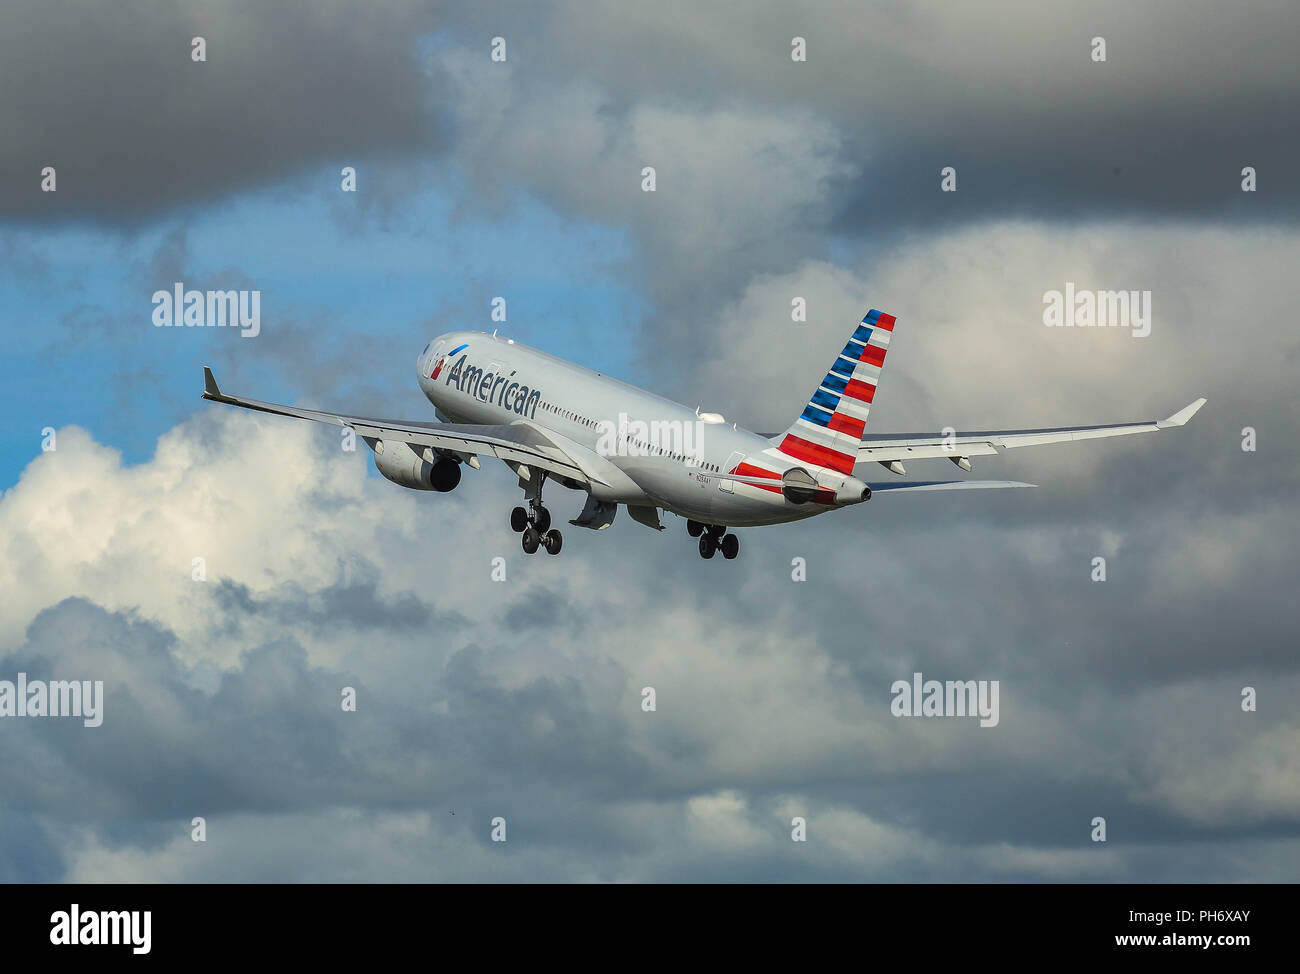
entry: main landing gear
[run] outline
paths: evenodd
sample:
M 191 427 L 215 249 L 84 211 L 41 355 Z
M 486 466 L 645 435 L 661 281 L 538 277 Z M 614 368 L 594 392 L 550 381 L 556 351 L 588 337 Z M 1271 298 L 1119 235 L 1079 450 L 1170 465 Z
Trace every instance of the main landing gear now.
M 522 534 L 522 548 L 525 553 L 534 554 L 540 546 L 552 555 L 560 553 L 562 545 L 562 536 L 560 530 L 548 529 L 551 522 L 549 513 L 541 504 L 531 510 L 520 507 L 514 508 L 511 513 L 511 526 L 513 530 Z
M 699 537 L 699 554 L 706 559 L 711 559 L 717 551 L 721 551 L 724 558 L 730 560 L 737 557 L 739 549 L 739 540 L 735 534 L 726 533 L 726 527 L 719 525 L 706 525 L 693 520 L 687 520 L 687 530 L 690 537 Z
M 511 529 L 522 534 L 522 548 L 525 553 L 533 554 L 541 547 L 554 556 L 560 552 L 562 545 L 562 536 L 560 530 L 550 529 L 551 519 L 550 513 L 540 502 L 540 484 L 535 492 L 529 492 L 527 508 L 520 506 L 513 509 L 510 516 Z

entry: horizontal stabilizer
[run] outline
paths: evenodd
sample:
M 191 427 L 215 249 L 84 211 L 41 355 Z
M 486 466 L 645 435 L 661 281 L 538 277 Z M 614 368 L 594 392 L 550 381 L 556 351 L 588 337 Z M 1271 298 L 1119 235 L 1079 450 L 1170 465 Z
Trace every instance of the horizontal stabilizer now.
M 943 457 L 948 459 L 997 454 L 1002 450 L 1064 442 L 1072 442 L 1155 431 L 1183 426 L 1205 403 L 1206 399 L 1200 398 L 1164 420 L 1150 420 L 1123 424 L 1041 429 L 1032 429 L 961 432 L 950 428 L 940 433 L 910 433 L 880 434 L 864 439 L 858 448 L 857 463 L 875 461 L 888 466 L 891 462 Z
M 987 480 L 967 480 L 963 481 L 893 482 L 869 485 L 873 495 L 881 492 L 948 490 L 973 489 L 989 489 L 1034 487 L 1038 485 L 1020 482 Z

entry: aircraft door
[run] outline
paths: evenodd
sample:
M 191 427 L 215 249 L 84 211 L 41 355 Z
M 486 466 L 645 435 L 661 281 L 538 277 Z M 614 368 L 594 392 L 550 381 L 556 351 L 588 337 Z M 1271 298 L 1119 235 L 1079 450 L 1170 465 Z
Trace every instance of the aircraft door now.
M 729 457 L 725 465 L 722 470 L 723 473 L 730 473 L 745 457 L 744 452 L 733 452 Z M 727 479 L 719 479 L 718 484 L 719 491 L 729 493 L 734 493 L 734 481 Z

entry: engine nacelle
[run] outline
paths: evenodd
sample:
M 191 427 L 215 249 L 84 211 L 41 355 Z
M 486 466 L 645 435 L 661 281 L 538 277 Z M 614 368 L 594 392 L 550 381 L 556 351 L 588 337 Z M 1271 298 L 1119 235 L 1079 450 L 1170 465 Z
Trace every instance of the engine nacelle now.
M 401 486 L 414 489 L 447 492 L 455 488 L 461 477 L 460 464 L 454 460 L 442 457 L 431 463 L 424 458 L 425 448 L 416 448 L 404 441 L 367 440 L 373 450 L 376 468 L 387 479 Z
M 801 467 L 796 467 L 786 470 L 782 477 L 782 493 L 786 500 L 794 504 L 803 504 L 812 501 L 817 495 L 819 488 L 818 482 L 807 470 Z

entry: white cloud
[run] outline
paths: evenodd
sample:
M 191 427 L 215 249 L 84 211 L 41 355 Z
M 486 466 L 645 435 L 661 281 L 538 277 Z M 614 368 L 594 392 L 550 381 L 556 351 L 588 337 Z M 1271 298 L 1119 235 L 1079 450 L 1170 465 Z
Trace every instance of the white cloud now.
M 133 753 L 173 742 L 159 779 L 209 805 L 212 792 L 244 795 L 233 809 L 196 808 L 194 815 L 264 817 L 273 831 L 312 822 L 311 835 L 353 827 L 321 806 L 326 781 L 338 776 L 340 809 L 381 816 L 383 836 L 350 839 L 337 867 L 347 876 L 418 873 L 395 865 L 410 829 L 443 845 L 458 877 L 520 877 L 536 867 L 578 879 L 672 876 L 716 857 L 716 866 L 871 875 L 1117 875 L 1114 857 L 1087 858 L 1046 844 L 930 836 L 924 823 L 893 824 L 870 796 L 908 780 L 924 794 L 955 779 L 985 790 L 1010 776 L 1045 790 L 1093 788 L 1099 799 L 1198 823 L 1294 821 L 1300 810 L 1280 745 L 1297 729 L 1276 709 L 1258 715 L 1260 737 L 1221 734 L 1206 708 L 1236 706 L 1215 675 L 1167 685 L 1157 678 L 1133 707 L 1103 681 L 1052 682 L 1057 637 L 1054 613 L 1006 599 L 1016 633 L 996 636 L 979 621 L 985 598 L 977 575 L 957 589 L 929 556 L 928 528 L 889 529 L 890 574 L 858 573 L 871 519 L 750 534 L 734 577 L 695 557 L 679 526 L 661 536 L 621 520 L 612 532 L 574 535 L 560 559 L 521 556 L 503 518 L 514 498 L 509 476 L 488 466 L 449 497 L 408 493 L 364 473 L 368 455 L 340 453 L 327 429 L 215 407 L 163 436 L 153 459 L 132 467 L 73 427 L 0 500 L 0 529 L 13 556 L 4 560 L 6 658 L 94 669 L 133 696 L 112 701 L 100 758 L 48 763 L 61 742 L 9 734 L 8 789 L 36 813 L 86 831 L 72 857 L 74 877 L 259 877 L 300 868 L 308 851 L 263 861 L 256 842 L 219 860 L 196 859 L 186 837 L 161 848 L 107 843 L 96 827 L 102 816 L 126 815 L 144 797 L 139 776 L 111 777 L 114 748 Z M 1002 679 L 1002 723 L 992 732 L 961 721 L 898 719 L 890 715 L 888 686 L 918 667 L 935 677 Z M 512 807 L 522 855 L 494 867 L 445 826 L 402 817 L 411 801 L 480 814 L 494 804 Z M 433 612 L 428 625 L 393 625 L 319 612 L 348 572 L 371 572 L 380 603 L 417 595 Z M 159 629 L 79 630 L 92 616 L 57 613 L 26 648 L 20 635 L 37 611 L 79 595 Z M 1024 539 L 975 522 L 943 532 L 945 544 L 1018 572 Z M 801 861 L 787 847 L 789 801 L 776 816 L 767 795 L 780 793 L 815 814 L 817 853 Z M 1226 579 L 1170 568 L 1157 594 L 1186 600 Z M 322 724 L 345 678 L 360 680 L 360 724 Z M 789 545 L 812 551 L 813 586 L 788 581 Z M 607 835 L 612 856 L 578 854 L 565 832 Z M 1072 550 L 1037 528 L 1047 545 L 1034 571 L 1052 573 Z M 240 714 L 253 741 L 211 737 L 224 714 Z M 1150 740 L 1178 731 L 1176 760 L 1145 760 Z M 191 697 L 206 667 L 240 677 Z M 866 576 L 892 609 L 886 618 L 860 595 Z M 222 579 L 248 588 L 248 602 L 215 597 Z M 507 554 L 509 582 L 490 581 L 490 555 Z M 208 557 L 209 582 L 190 581 L 192 554 Z M 639 687 L 656 686 L 658 711 L 641 712 Z M 296 740 L 292 727 L 333 727 L 313 742 Z M 550 502 L 561 517 L 577 498 L 558 490 Z M 1143 552 L 1164 526 L 1143 521 Z M 630 862 L 611 850 L 629 842 L 643 851 Z M 368 874 L 361 863 L 372 842 L 381 847 Z M 449 611 L 463 612 L 467 625 L 437 623 Z M 1072 583 L 1089 592 L 1084 558 Z M 540 614 L 555 603 L 570 606 L 570 615 Z M 228 748 L 257 749 L 252 765 Z M 1248 570 L 1234 548 L 1228 571 Z M 139 717 L 122 712 L 126 698 L 139 702 Z M 1003 834 L 1012 826 L 992 822 L 981 833 Z M 20 776 L 41 766 L 43 785 Z M 673 822 L 691 839 L 684 854 Z M 1097 532 L 1079 532 L 1091 552 Z M 949 612 L 963 623 L 944 632 Z

